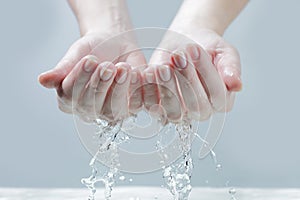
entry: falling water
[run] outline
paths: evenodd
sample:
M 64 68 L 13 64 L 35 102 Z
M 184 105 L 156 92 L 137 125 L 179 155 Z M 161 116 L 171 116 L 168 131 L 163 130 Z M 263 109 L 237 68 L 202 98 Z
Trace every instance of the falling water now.
M 163 177 L 165 181 L 167 189 L 171 192 L 174 200 L 187 200 L 192 189 L 191 183 L 191 179 L 193 168 L 193 164 L 191 156 L 191 126 L 188 122 L 183 122 L 183 123 L 176 125 L 176 134 L 178 134 L 180 141 L 180 149 L 182 153 L 182 157 L 178 160 L 168 166 L 163 166 Z M 163 154 L 163 151 L 159 152 Z M 158 142 L 158 147 L 160 144 Z M 164 156 L 161 157 L 164 158 Z
M 88 200 L 95 200 L 96 184 L 99 182 L 103 183 L 105 187 L 105 199 L 107 200 L 111 199 L 112 190 L 117 180 L 123 181 L 127 178 L 119 171 L 120 166 L 118 150 L 118 145 L 129 140 L 129 138 L 126 133 L 121 130 L 122 122 L 119 122 L 114 124 L 110 124 L 105 121 L 97 119 L 95 122 L 97 129 L 95 136 L 96 141 L 98 141 L 98 150 L 91 160 L 89 164 L 92 170 L 91 176 L 87 178 L 84 178 L 80 181 L 90 190 L 90 194 Z M 190 193 L 192 189 L 191 180 L 193 169 L 193 163 L 191 155 L 192 136 L 194 135 L 204 143 L 204 145 L 208 145 L 206 141 L 199 136 L 198 134 L 193 132 L 191 123 L 185 121 L 176 125 L 172 124 L 166 124 L 160 132 L 166 134 L 171 131 L 172 126 L 175 127 L 175 133 L 179 139 L 179 145 L 182 155 L 177 161 L 167 166 L 163 166 L 163 178 L 165 182 L 165 186 L 173 196 L 173 200 L 188 200 Z M 161 137 L 157 142 L 156 147 L 160 154 L 162 165 L 164 163 L 168 155 L 164 153 L 163 142 Z M 222 169 L 222 165 L 218 162 L 216 154 L 213 150 L 210 150 L 210 155 L 216 167 L 216 171 L 220 171 Z M 100 158 L 106 160 L 107 166 L 107 170 L 100 171 L 100 167 L 97 166 L 97 159 Z M 233 188 L 229 188 L 229 193 L 231 197 L 230 200 L 236 200 L 235 196 L 236 190 Z M 131 178 L 127 181 L 132 182 Z M 129 124 L 123 126 L 131 125 Z
M 96 183 L 101 182 L 105 185 L 105 199 L 108 200 L 111 198 L 111 193 L 116 181 L 116 177 L 120 174 L 119 169 L 120 166 L 118 152 L 118 145 L 129 139 L 128 136 L 124 136 L 121 130 L 122 123 L 110 124 L 104 121 L 100 120 L 96 120 L 97 129 L 96 134 L 97 139 L 98 143 L 98 150 L 91 160 L 89 165 L 92 169 L 92 173 L 90 177 L 81 179 L 81 182 L 90 190 L 90 194 L 88 200 L 95 200 L 96 187 Z M 99 167 L 97 167 L 96 162 L 98 157 L 104 157 L 105 161 L 107 161 L 108 166 L 108 170 L 103 172 L 99 171 Z M 105 157 L 105 154 L 109 152 L 109 156 Z M 121 175 L 119 179 L 123 179 Z

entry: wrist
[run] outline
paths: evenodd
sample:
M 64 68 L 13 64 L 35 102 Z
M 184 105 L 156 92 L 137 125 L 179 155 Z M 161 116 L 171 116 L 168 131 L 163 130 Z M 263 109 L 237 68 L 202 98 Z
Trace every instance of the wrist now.
M 170 27 L 170 28 L 178 31 L 182 29 L 182 30 L 187 29 L 208 29 L 213 31 L 219 34 L 219 35 L 223 35 L 229 23 L 224 22 L 222 16 L 224 11 L 223 11 L 217 15 L 208 8 L 212 5 L 209 3 L 202 3 L 207 1 L 203 0 L 196 0 L 199 2 L 196 2 L 191 0 L 189 1 L 184 1 L 179 11 L 173 21 Z
M 80 0 L 69 0 L 70 5 L 77 19 L 79 26 L 80 32 L 82 36 L 92 32 L 109 32 L 124 31 L 130 28 L 131 26 L 130 18 L 129 18 L 127 6 L 125 0 L 88 0 L 84 1 Z
M 248 0 L 185 0 L 172 23 L 171 27 L 176 29 L 180 28 L 193 27 L 197 29 L 208 29 L 213 31 L 219 34 L 219 35 L 223 35 L 225 31 L 230 24 L 235 19 L 246 4 L 247 4 Z
M 188 14 L 180 14 L 180 16 L 177 15 L 170 27 L 171 30 L 184 34 L 195 33 L 195 29 L 198 32 L 202 30 L 207 30 L 212 31 L 216 33 L 221 36 L 223 35 L 227 27 L 223 24 L 222 24 L 216 19 L 212 17 L 202 16 L 196 15 L 198 16 L 194 16 L 190 13 Z

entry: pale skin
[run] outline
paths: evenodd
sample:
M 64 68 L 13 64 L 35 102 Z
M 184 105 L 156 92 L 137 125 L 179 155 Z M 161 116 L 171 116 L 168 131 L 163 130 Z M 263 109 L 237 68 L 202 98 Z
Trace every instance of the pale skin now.
M 155 51 L 149 63 L 147 63 L 142 52 L 136 50 L 138 48 L 133 35 L 128 34 L 123 38 L 106 44 L 108 48 L 96 46 L 112 35 L 117 35 L 133 28 L 130 21 L 125 0 L 89 0 L 85 1 L 77 0 L 69 0 L 70 5 L 74 12 L 79 24 L 81 38 L 73 44 L 55 68 L 40 75 L 39 80 L 42 85 L 48 88 L 56 88 L 59 108 L 64 112 L 77 114 L 88 121 L 99 117 L 111 121 L 120 120 L 144 108 L 165 122 L 179 122 L 184 118 L 200 120 L 208 119 L 212 113 L 228 111 L 232 108 L 235 93 L 242 89 L 241 74 L 241 67 L 239 55 L 236 49 L 222 38 L 223 33 L 230 24 L 238 15 L 248 1 L 244 0 L 185 0 L 169 28 L 171 30 L 187 36 L 192 39 L 195 43 L 179 41 L 174 38 L 174 34 L 166 33 L 158 48 L 167 49 L 174 53 L 167 53 L 159 50 Z M 113 99 L 114 107 L 110 106 Z M 75 82 L 77 87 L 73 90 Z

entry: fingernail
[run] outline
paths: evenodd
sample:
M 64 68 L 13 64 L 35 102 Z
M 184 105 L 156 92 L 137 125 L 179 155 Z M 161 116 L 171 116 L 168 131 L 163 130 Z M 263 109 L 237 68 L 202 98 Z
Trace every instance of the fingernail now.
M 171 78 L 171 72 L 169 66 L 165 65 L 161 65 L 163 66 L 160 66 L 158 70 L 160 78 L 164 81 L 166 82 L 170 80 Z
M 186 57 L 184 52 L 180 51 L 176 53 L 175 52 L 174 56 L 173 56 L 176 67 L 179 68 L 183 69 L 187 66 L 187 62 Z
M 227 89 L 230 91 L 240 91 L 242 88 L 242 83 L 241 79 L 240 74 L 238 71 L 226 68 L 225 67 L 223 74 L 224 72 L 224 80 L 227 86 Z
M 234 74 L 233 71 L 226 68 L 225 67 L 224 74 L 226 76 L 230 76 L 231 78 Z
M 84 70 L 89 73 L 90 72 L 91 72 L 94 67 L 97 63 L 97 61 L 95 59 L 91 58 L 87 59 L 87 60 L 84 65 Z
M 120 67 L 118 71 L 118 73 L 116 77 L 116 82 L 119 84 L 121 84 L 125 82 L 128 74 L 127 70 L 128 69 L 124 67 Z
M 103 67 L 100 71 L 100 77 L 103 81 L 107 81 L 111 78 L 113 74 L 113 70 L 108 67 L 110 66 L 105 66 L 107 67 Z
M 231 91 L 241 91 L 243 87 L 242 81 L 240 77 L 241 76 L 237 76 L 235 77 L 237 81 L 236 80 L 236 84 L 233 85 L 231 89 L 233 90 Z
M 137 72 L 132 72 L 131 77 L 131 83 L 134 84 L 138 82 L 138 76 Z
M 190 55 L 193 61 L 194 60 L 198 60 L 200 56 L 199 48 L 195 46 L 191 46 L 190 48 L 191 52 L 190 50 Z
M 154 74 L 149 72 L 148 71 L 145 75 L 146 81 L 149 83 L 154 83 Z

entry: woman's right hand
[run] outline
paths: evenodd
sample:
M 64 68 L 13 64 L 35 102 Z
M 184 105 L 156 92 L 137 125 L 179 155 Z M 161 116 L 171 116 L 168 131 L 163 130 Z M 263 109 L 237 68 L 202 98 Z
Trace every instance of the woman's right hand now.
M 65 55 L 57 65 L 52 69 L 43 73 L 39 76 L 40 83 L 47 88 L 55 88 L 57 92 L 58 104 L 59 108 L 64 112 L 77 114 L 86 120 L 88 119 L 92 120 L 99 117 L 108 120 L 114 120 L 126 117 L 129 113 L 127 106 L 122 106 L 128 104 L 128 91 L 133 86 L 138 87 L 141 81 L 140 74 L 138 66 L 143 66 L 147 63 L 142 53 L 136 50 L 137 48 L 133 35 L 129 33 L 122 37 L 116 37 L 113 39 L 106 39 L 111 37 L 111 34 L 104 32 L 90 32 L 85 35 L 75 42 L 69 49 Z M 142 105 L 142 92 L 137 90 L 132 96 L 130 109 L 134 112 L 140 109 Z

